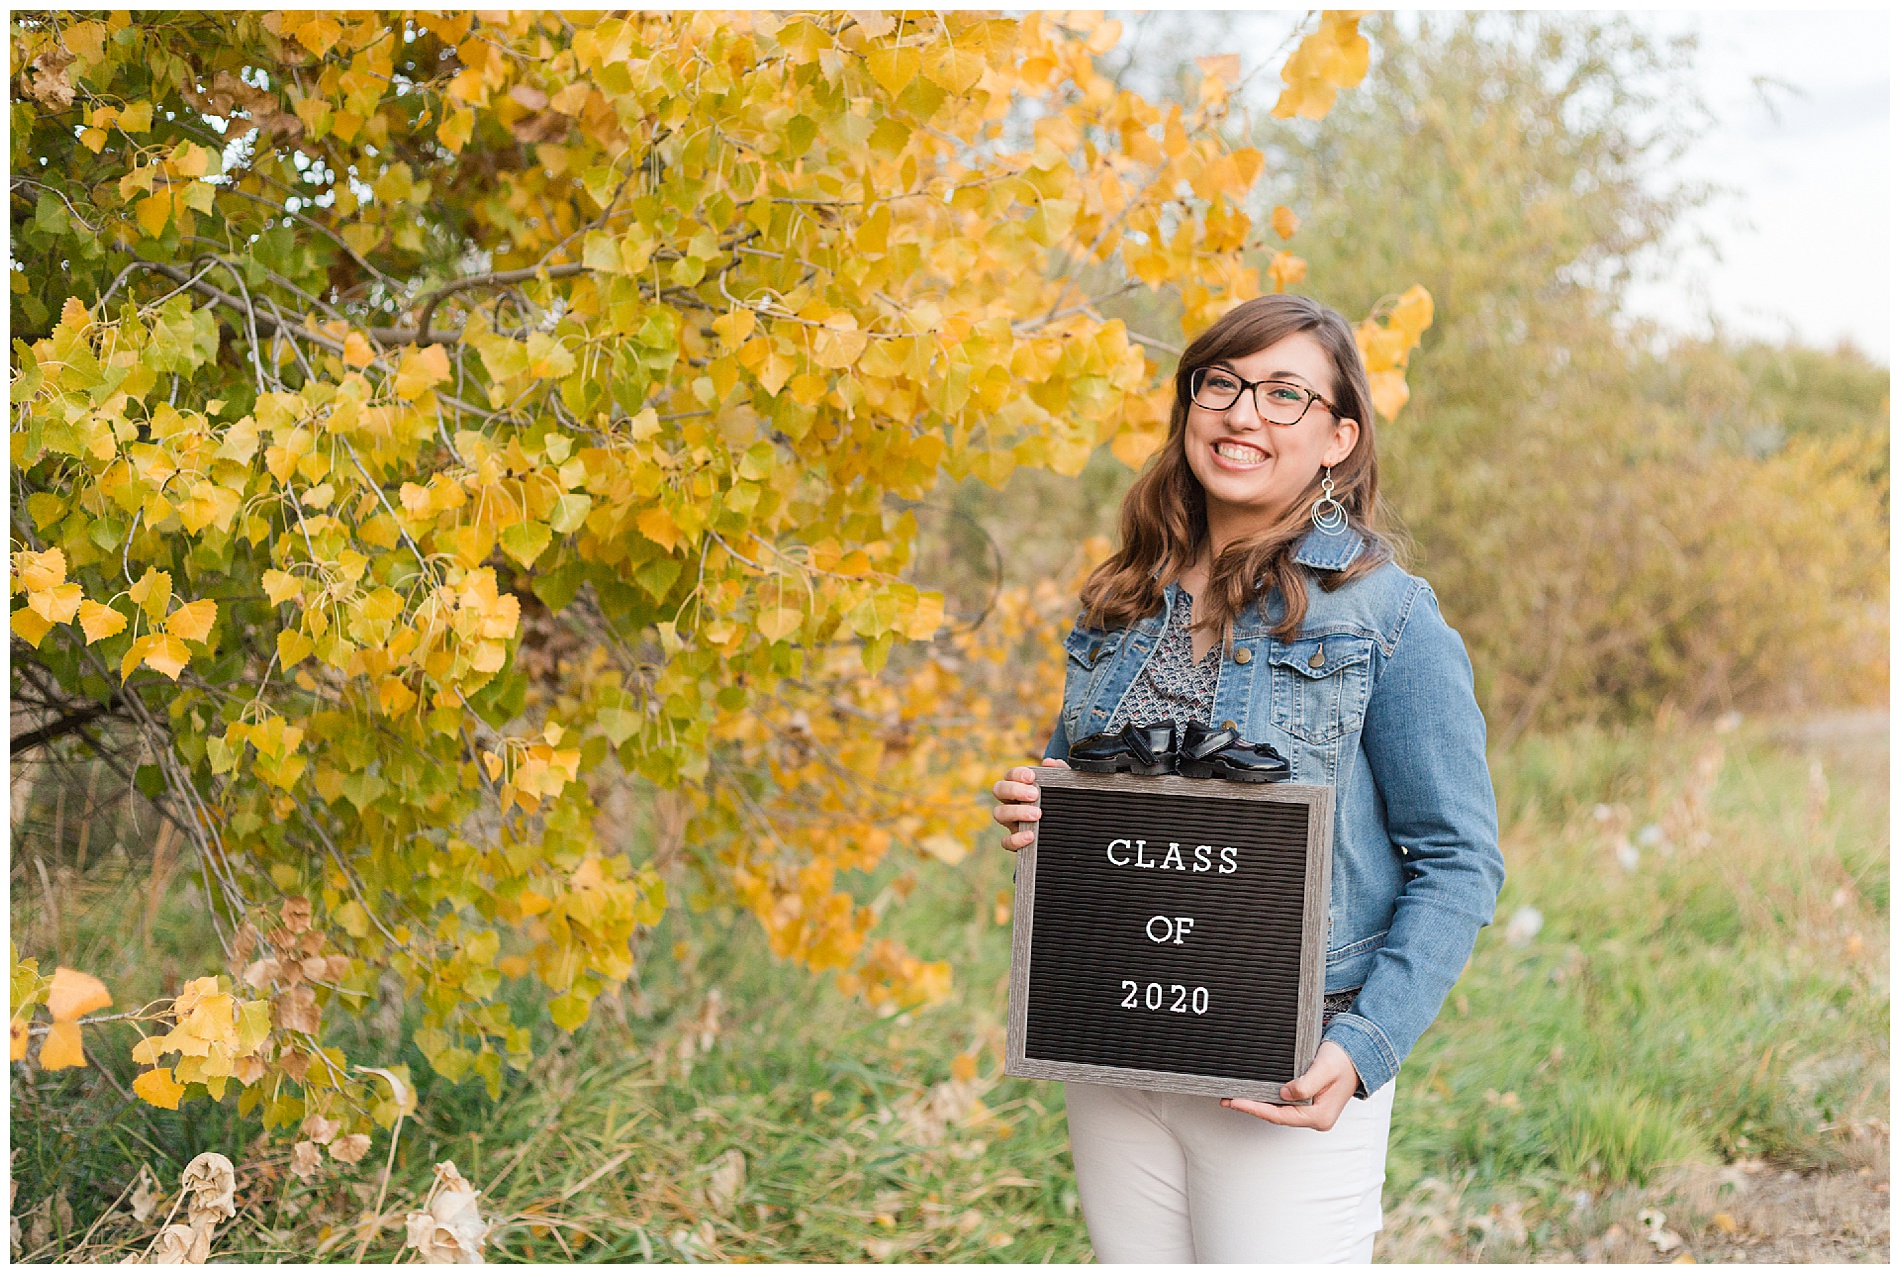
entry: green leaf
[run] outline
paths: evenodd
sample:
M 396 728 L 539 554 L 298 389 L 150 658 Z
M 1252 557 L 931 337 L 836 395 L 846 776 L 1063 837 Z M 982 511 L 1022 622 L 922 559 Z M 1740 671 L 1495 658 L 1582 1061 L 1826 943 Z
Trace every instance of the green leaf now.
M 25 502 L 26 510 L 33 520 L 36 528 L 43 531 L 60 517 L 65 508 L 65 503 L 59 496 L 46 492 L 37 492 L 27 498 Z
M 596 722 L 616 749 L 640 730 L 643 723 L 643 717 L 635 712 L 620 708 L 607 708 L 596 713 Z
M 550 1017 L 557 1027 L 570 1033 L 576 1030 L 587 1021 L 591 1010 L 591 999 L 574 991 L 570 991 L 552 999 L 549 1003 Z
M 671 557 L 661 557 L 650 561 L 635 573 L 635 580 L 656 601 L 663 601 L 682 570 L 682 563 Z
M 592 507 L 591 498 L 584 494 L 567 494 L 559 498 L 549 516 L 549 524 L 555 532 L 563 535 L 574 533 L 580 529 Z
M 451 1083 L 458 1082 L 468 1071 L 474 1059 L 473 1053 L 468 1049 L 458 1046 L 451 1046 L 440 1051 L 429 1059 L 433 1067 L 443 1078 Z
M 339 927 L 351 936 L 360 939 L 366 937 L 369 931 L 369 917 L 365 909 L 353 899 L 346 902 L 332 913 Z
M 547 524 L 535 520 L 510 525 L 501 532 L 500 542 L 506 553 L 524 567 L 530 567 L 551 542 L 552 532 Z
M 365 772 L 358 772 L 346 776 L 341 782 L 342 793 L 361 813 L 386 790 L 386 783 L 381 777 Z
M 37 227 L 52 235 L 64 235 L 70 227 L 68 216 L 64 202 L 48 189 L 41 189 L 36 205 L 34 221 Z
M 537 572 L 531 580 L 531 590 L 551 612 L 557 613 L 565 609 L 574 599 L 585 576 L 586 563 L 574 558 L 556 569 Z

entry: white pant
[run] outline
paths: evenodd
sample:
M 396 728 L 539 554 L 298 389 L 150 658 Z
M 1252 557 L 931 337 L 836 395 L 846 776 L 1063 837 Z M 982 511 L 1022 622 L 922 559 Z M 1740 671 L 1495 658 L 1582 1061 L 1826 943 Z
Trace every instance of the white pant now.
M 1281 1127 L 1219 1105 L 1220 1099 L 1072 1082 L 1065 1084 L 1068 1123 L 1080 1201 L 1097 1259 L 1104 1263 L 1368 1263 L 1382 1222 L 1381 1202 L 1394 1084 L 1389 1083 L 1367 1100 L 1351 1099 L 1330 1131 Z

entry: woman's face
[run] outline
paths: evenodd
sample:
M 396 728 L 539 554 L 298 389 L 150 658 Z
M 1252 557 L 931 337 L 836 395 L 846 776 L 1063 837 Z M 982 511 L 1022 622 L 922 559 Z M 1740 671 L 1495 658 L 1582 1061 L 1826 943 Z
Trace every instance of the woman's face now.
M 1189 466 L 1204 488 L 1210 521 L 1273 521 L 1287 511 L 1323 467 L 1338 464 L 1351 453 L 1360 432 L 1356 420 L 1338 418 L 1320 402 L 1311 402 L 1299 422 L 1287 427 L 1266 422 L 1257 411 L 1256 392 L 1243 392 L 1224 412 L 1191 404 L 1183 437 Z M 1213 363 L 1248 382 L 1285 381 L 1337 402 L 1337 387 L 1331 358 L 1313 334 L 1300 331 L 1256 353 Z

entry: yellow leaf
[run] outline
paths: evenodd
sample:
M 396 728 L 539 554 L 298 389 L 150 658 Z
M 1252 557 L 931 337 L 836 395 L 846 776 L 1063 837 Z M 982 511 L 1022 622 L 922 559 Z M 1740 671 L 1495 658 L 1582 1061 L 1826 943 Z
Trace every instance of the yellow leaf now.
M 171 594 L 171 578 L 169 572 L 161 571 L 148 567 L 144 574 L 128 591 L 129 598 L 136 604 L 142 607 L 150 621 L 155 624 L 161 622 L 168 608 Z
M 61 966 L 56 968 L 46 1002 L 48 1009 L 55 1021 L 75 1020 L 87 1013 L 110 1006 L 112 998 L 104 984 L 93 976 Z
M 40 1065 L 43 1070 L 55 1070 L 87 1066 L 81 1039 L 81 1028 L 79 1022 L 70 1020 L 56 1020 L 52 1025 L 48 1035 L 41 1046 Z
M 406 711 L 417 702 L 417 695 L 399 678 L 392 676 L 384 678 L 378 687 L 378 700 L 386 715 L 396 716 Z
M 149 193 L 153 188 L 157 171 L 155 166 L 149 165 L 133 169 L 122 176 L 119 182 L 119 191 L 121 198 L 129 200 L 133 194 L 142 191 Z
M 797 360 L 774 349 L 769 352 L 756 371 L 759 382 L 769 395 L 776 396 L 797 367 Z
M 37 613 L 29 605 L 12 612 L 10 626 L 13 633 L 32 646 L 37 647 L 52 626 L 50 622 Z
M 124 629 L 128 620 L 123 614 L 110 607 L 89 600 L 82 603 L 79 609 L 79 620 L 88 645 L 116 634 Z
M 1283 250 L 1276 253 L 1269 264 L 1268 271 L 1276 292 L 1283 292 L 1287 286 L 1299 283 L 1306 277 L 1307 263 L 1303 259 Z
M 343 358 L 346 363 L 357 368 L 368 366 L 376 357 L 375 351 L 365 336 L 357 331 L 351 331 L 344 341 Z
M 183 143 L 174 151 L 168 162 L 175 174 L 182 177 L 195 179 L 206 175 L 209 169 L 209 152 L 204 148 L 191 143 Z
M 127 106 L 119 111 L 117 120 L 119 128 L 128 133 L 142 133 L 150 130 L 153 117 L 153 103 L 149 101 L 140 101 Z
M 206 598 L 178 607 L 166 620 L 166 631 L 176 637 L 199 642 L 204 642 L 211 632 L 217 618 L 217 604 Z
M 942 593 L 924 593 L 919 597 L 914 613 L 906 625 L 905 635 L 912 640 L 925 641 L 933 639 L 944 620 L 944 604 Z
M 542 332 L 535 332 L 530 334 L 526 344 L 529 374 L 538 378 L 555 379 L 569 375 L 576 369 L 577 363 L 573 352 L 553 336 Z
M 70 623 L 84 598 L 79 585 L 75 583 L 65 583 L 52 588 L 29 594 L 29 605 L 44 618 L 53 623 Z
M 83 129 L 79 136 L 81 143 L 90 151 L 95 154 L 99 154 L 110 135 L 103 129 L 94 127 Z
M 825 378 L 814 373 L 806 372 L 793 378 L 790 385 L 790 391 L 793 400 L 803 406 L 812 407 L 818 404 L 827 392 L 828 384 Z
M 1274 230 L 1283 240 L 1291 238 L 1297 231 L 1299 224 L 1299 217 L 1290 209 L 1283 205 L 1274 207 L 1271 218 L 1271 223 Z
M 475 122 L 474 112 L 471 108 L 463 107 L 450 112 L 437 131 L 437 140 L 452 153 L 458 153 L 472 136 Z
M 974 87 L 982 75 L 985 63 L 983 55 L 978 51 L 947 45 L 934 49 L 925 73 L 929 79 L 953 94 L 964 94 Z
M 140 1065 L 156 1065 L 163 1050 L 161 1037 L 150 1036 L 141 1039 L 131 1050 L 131 1060 Z
M 25 1057 L 30 1040 L 30 1034 L 26 1023 L 17 1017 L 10 1020 L 10 1060 L 19 1061 Z
M 154 192 L 137 202 L 134 212 L 137 221 L 149 237 L 160 238 L 172 215 L 172 198 L 170 190 Z
M 176 1110 L 186 1090 L 185 1086 L 175 1082 L 170 1068 L 158 1068 L 138 1075 L 133 1082 L 134 1093 L 150 1104 L 161 1109 Z
M 412 401 L 428 391 L 431 387 L 448 379 L 451 373 L 449 359 L 445 349 L 438 344 L 421 349 L 412 348 L 405 351 L 395 380 L 395 393 L 405 401 Z
M 760 612 L 755 622 L 756 628 L 768 642 L 777 642 L 797 631 L 803 621 L 803 613 L 794 608 L 781 606 Z
M 975 1078 L 977 1071 L 977 1057 L 972 1053 L 960 1053 L 953 1058 L 951 1067 L 952 1079 L 961 1082 L 967 1082 Z
M 39 592 L 53 588 L 64 582 L 67 568 L 64 552 L 56 547 L 39 553 L 26 552 L 19 555 L 19 586 L 30 592 Z
M 280 665 L 287 670 L 294 666 L 313 651 L 314 643 L 299 630 L 281 630 L 278 635 L 276 643 Z
M 155 635 L 148 634 L 133 641 L 122 658 L 121 673 L 122 680 L 129 677 L 137 668 L 148 651 L 157 640 Z
M 866 64 L 872 75 L 891 96 L 896 97 L 916 78 L 922 66 L 921 55 L 916 48 L 874 48 L 865 55 Z
M 1395 369 L 1369 373 L 1371 395 L 1375 409 L 1380 416 L 1388 421 L 1394 420 L 1409 400 L 1409 389 L 1405 381 L 1403 371 Z
M 737 309 L 720 316 L 712 321 L 712 325 L 727 350 L 735 350 L 742 346 L 755 328 L 757 318 L 750 309 Z
M 190 661 L 190 651 L 177 636 L 168 635 L 152 635 L 140 640 L 152 643 L 144 653 L 142 663 L 174 681 Z
M 680 532 L 672 517 L 663 506 L 655 505 L 641 512 L 635 520 L 636 528 L 649 540 L 670 552 L 680 540 Z
M 297 577 L 286 571 L 272 569 L 263 572 L 262 583 L 268 597 L 275 606 L 302 597 L 302 589 Z
M 301 24 L 294 28 L 294 35 L 312 54 L 320 58 L 335 44 L 342 34 L 342 24 L 319 12 L 311 16 Z
M 1402 294 L 1389 313 L 1391 326 L 1405 334 L 1408 345 L 1417 345 L 1421 334 L 1432 325 L 1434 311 L 1433 300 L 1429 292 L 1421 285 L 1414 285 Z

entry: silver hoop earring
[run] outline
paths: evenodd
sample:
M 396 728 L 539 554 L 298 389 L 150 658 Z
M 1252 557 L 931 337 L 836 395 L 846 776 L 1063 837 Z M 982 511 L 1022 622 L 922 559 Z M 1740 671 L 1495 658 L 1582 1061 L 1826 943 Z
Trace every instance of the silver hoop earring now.
M 1346 507 L 1333 496 L 1334 483 L 1331 477 L 1331 467 L 1328 466 L 1321 484 L 1321 495 L 1312 505 L 1311 519 L 1315 529 L 1328 536 L 1342 534 L 1347 527 L 1348 519 Z

